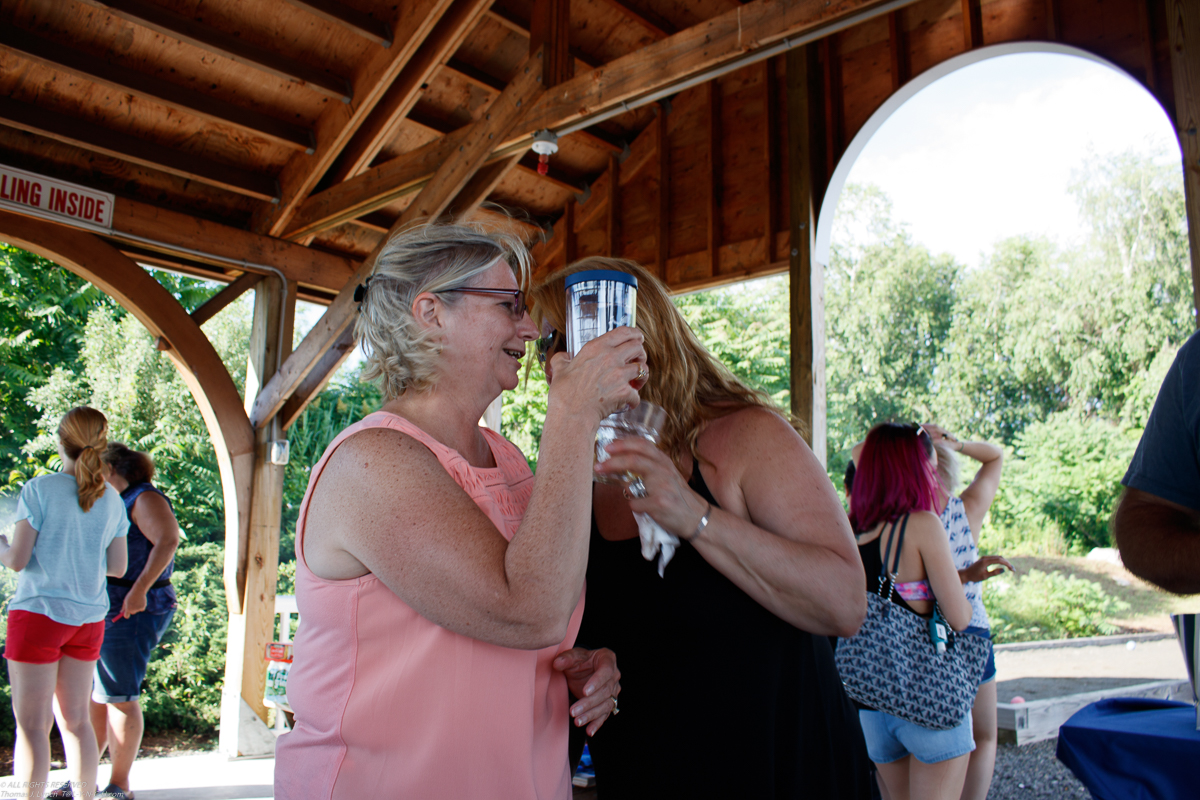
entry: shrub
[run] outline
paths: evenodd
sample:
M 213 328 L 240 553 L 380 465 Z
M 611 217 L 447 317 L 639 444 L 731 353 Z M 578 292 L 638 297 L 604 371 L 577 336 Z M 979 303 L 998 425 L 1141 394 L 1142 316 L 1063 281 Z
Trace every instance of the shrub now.
M 985 607 L 991 620 L 993 639 L 998 643 L 1114 634 L 1119 629 L 1106 620 L 1130 609 L 1129 604 L 1108 595 L 1098 583 L 1073 576 L 1065 576 L 1058 572 L 1045 573 L 1035 569 L 1022 576 L 1003 575 L 989 581 L 984 596 Z

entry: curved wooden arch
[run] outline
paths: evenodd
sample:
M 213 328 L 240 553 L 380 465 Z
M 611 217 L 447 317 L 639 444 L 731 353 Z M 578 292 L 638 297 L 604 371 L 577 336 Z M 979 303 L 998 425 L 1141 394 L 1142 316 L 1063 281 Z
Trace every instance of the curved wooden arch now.
M 247 550 L 250 499 L 255 455 L 255 438 L 236 386 L 209 340 L 176 300 L 140 266 L 95 235 L 21 215 L 0 211 L 0 236 L 9 243 L 45 257 L 97 286 L 133 315 L 154 335 L 162 337 L 170 345 L 165 351 L 178 370 L 201 411 L 216 452 L 222 483 L 226 520 L 225 581 L 229 611 L 234 614 L 242 614 L 246 567 L 242 556 Z

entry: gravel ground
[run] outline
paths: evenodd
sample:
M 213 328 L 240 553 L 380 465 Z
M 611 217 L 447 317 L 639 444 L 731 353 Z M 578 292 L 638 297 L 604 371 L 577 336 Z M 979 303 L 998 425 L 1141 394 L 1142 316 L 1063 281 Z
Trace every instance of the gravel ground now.
M 1011 744 L 1002 744 L 998 747 L 995 772 L 987 800 L 1009 800 L 1013 798 L 1077 798 L 1081 800 L 1089 800 L 1092 796 L 1068 768 L 1056 759 L 1055 753 L 1057 740 L 1053 739 L 1022 746 Z

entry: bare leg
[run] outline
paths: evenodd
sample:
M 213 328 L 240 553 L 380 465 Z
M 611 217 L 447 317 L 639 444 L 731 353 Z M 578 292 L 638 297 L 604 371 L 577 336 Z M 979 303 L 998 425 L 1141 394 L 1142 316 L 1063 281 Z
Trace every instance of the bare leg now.
M 911 796 L 923 800 L 955 800 L 960 797 L 968 765 L 969 753 L 961 756 L 932 764 L 925 764 L 914 758 L 910 764 L 908 789 Z
M 44 798 L 50 763 L 49 732 L 54 720 L 52 706 L 59 664 L 33 664 L 9 660 L 8 665 L 12 696 L 12 702 L 17 731 L 14 753 L 14 776 L 20 785 L 28 787 L 27 797 L 39 799 Z
M 908 755 L 893 762 L 882 764 L 877 764 L 877 774 L 881 787 L 883 796 L 892 800 L 909 800 L 910 765 L 917 762 L 912 756 Z
M 973 723 L 973 735 L 976 748 L 970 756 L 964 787 L 961 796 L 962 800 L 985 800 L 989 790 L 993 775 L 998 741 L 997 718 L 997 690 L 996 681 L 992 680 L 980 686 L 972 709 Z
M 94 661 L 82 661 L 66 656 L 59 661 L 58 677 L 55 693 L 58 707 L 60 728 L 68 766 L 68 772 L 76 798 L 91 798 L 95 794 L 99 758 L 96 741 L 90 718 L 90 699 Z
M 108 731 L 109 749 L 112 762 L 112 770 L 110 782 L 127 791 L 130 787 L 129 774 L 139 749 L 144 729 L 143 713 L 138 700 L 110 704 L 108 715 Z
M 108 708 L 107 704 L 99 703 L 92 701 L 90 705 L 90 716 L 94 734 L 97 741 L 98 756 L 102 758 L 108 743 Z

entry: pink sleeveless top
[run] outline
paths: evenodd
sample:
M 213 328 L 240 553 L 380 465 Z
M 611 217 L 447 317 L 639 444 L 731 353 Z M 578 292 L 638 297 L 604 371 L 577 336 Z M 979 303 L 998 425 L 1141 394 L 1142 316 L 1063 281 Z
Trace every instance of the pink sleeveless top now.
M 569 713 L 566 680 L 551 664 L 557 654 L 573 646 L 583 612 L 583 595 L 573 612 L 566 639 L 558 646 L 530 651 L 505 648 L 451 632 L 422 617 L 371 574 L 349 580 L 323 580 L 309 571 L 302 555 L 307 507 L 312 491 L 332 453 L 347 437 L 367 428 L 387 428 L 404 433 L 426 446 L 508 540 L 517 531 L 532 491 L 533 477 L 520 451 L 500 435 L 484 428 L 497 468 L 477 468 L 402 417 L 378 411 L 343 431 L 330 445 L 312 473 L 296 527 L 296 588 L 300 620 L 287 692 L 297 720 L 294 730 L 278 739 L 274 795 L 281 800 L 322 800 L 338 798 L 404 798 L 435 799 L 538 798 L 564 800 L 572 795 L 567 752 Z

